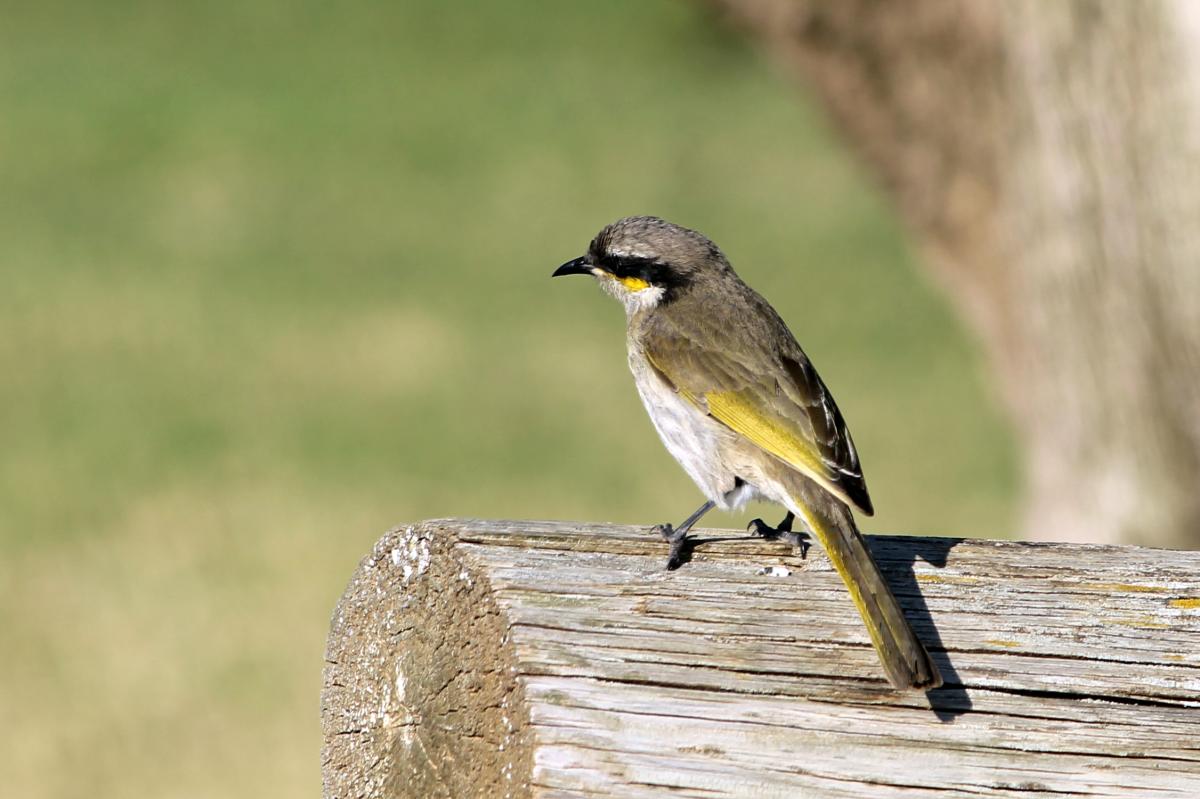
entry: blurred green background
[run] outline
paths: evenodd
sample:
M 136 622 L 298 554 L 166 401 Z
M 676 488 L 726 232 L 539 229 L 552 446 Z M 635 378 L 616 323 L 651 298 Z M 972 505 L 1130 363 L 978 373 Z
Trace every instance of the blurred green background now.
M 245 3 L 5 3 L 0 37 L 0 611 L 0 763 L 5 795 L 27 797 L 248 797 L 315 795 L 319 790 L 318 694 L 327 617 L 358 560 L 389 525 L 443 515 L 607 520 L 643 524 L 679 520 L 700 496 L 655 439 L 624 366 L 622 310 L 586 281 L 550 281 L 552 268 L 580 253 L 600 226 L 627 213 L 654 213 L 707 232 L 789 322 L 834 391 L 855 433 L 878 511 L 867 530 L 1002 536 L 1013 521 L 1014 450 L 981 381 L 977 352 L 917 270 L 894 217 L 811 106 L 760 57 L 694 5 L 678 2 L 447 4 L 426 0 L 395 4 L 249 1 Z M 710 520 L 740 528 L 750 516 Z

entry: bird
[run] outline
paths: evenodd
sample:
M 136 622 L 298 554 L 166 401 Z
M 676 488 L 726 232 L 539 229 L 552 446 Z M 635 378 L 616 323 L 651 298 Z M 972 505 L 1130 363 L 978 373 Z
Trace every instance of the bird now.
M 627 216 L 604 227 L 591 241 L 585 254 L 560 265 L 552 276 L 590 275 L 625 307 L 628 361 L 638 393 L 663 444 L 700 489 L 706 501 L 680 525 L 660 524 L 651 529 L 671 544 L 667 570 L 677 569 L 686 558 L 688 532 L 710 509 L 738 510 L 754 499 L 782 505 L 787 515 L 774 528 L 755 518 L 747 528 L 766 539 L 802 540 L 791 528 L 797 519 L 818 539 L 858 609 L 890 683 L 895 689 L 934 689 L 943 683 L 937 667 L 906 619 L 856 525 L 852 509 L 871 516 L 874 511 L 855 446 L 839 408 L 811 362 L 775 309 L 737 275 L 724 253 L 705 235 L 654 216 Z

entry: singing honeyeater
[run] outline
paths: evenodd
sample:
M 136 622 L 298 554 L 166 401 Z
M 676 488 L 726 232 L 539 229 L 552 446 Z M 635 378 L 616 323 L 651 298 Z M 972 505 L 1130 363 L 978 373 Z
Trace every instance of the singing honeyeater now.
M 939 672 L 905 618 L 855 525 L 851 506 L 870 516 L 873 510 L 853 441 L 833 398 L 784 322 L 770 305 L 738 277 L 722 252 L 704 235 L 651 216 L 623 218 L 599 231 L 585 255 L 561 265 L 553 275 L 590 274 L 626 307 L 628 359 L 639 394 L 663 442 L 708 500 L 677 528 L 661 524 L 655 528 L 672 544 L 668 569 L 680 565 L 686 533 L 709 509 L 738 509 L 754 498 L 784 505 L 788 514 L 776 529 L 754 519 L 750 527 L 768 539 L 789 534 L 796 515 L 819 540 L 850 591 L 893 687 L 930 689 L 941 684 Z

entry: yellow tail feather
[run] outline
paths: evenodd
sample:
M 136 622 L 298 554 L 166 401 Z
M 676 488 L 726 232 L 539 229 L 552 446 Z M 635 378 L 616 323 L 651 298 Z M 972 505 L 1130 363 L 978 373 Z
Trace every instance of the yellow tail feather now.
M 908 622 L 873 558 L 855 524 L 850 510 L 835 498 L 820 492 L 824 496 L 811 503 L 796 501 L 790 509 L 804 520 L 818 539 L 845 583 L 862 618 L 892 686 L 899 689 L 934 689 L 942 684 L 940 673 Z

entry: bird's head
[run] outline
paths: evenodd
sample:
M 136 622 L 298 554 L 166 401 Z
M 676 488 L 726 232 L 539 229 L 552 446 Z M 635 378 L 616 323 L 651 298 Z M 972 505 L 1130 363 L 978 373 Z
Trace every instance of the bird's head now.
M 622 302 L 630 314 L 674 301 L 692 289 L 694 285 L 730 269 L 726 258 L 711 241 L 700 233 L 651 216 L 625 217 L 603 228 L 592 241 L 586 254 L 560 266 L 552 275 L 592 274 L 604 289 Z

